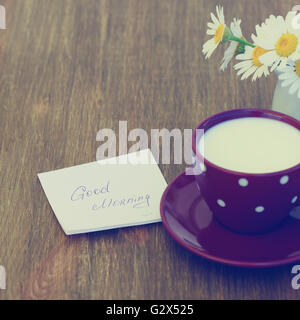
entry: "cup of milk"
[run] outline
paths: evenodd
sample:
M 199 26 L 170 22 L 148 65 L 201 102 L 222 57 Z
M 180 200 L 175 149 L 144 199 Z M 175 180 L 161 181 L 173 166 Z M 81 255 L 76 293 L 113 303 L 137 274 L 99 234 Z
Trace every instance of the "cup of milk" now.
M 245 233 L 260 233 L 270 231 L 281 224 L 295 206 L 300 205 L 300 122 L 292 117 L 274 111 L 261 109 L 234 109 L 217 114 L 205 120 L 194 130 L 192 146 L 196 161 L 196 167 L 200 166 L 202 170 L 201 174 L 195 175 L 201 193 L 217 220 L 234 231 Z M 202 134 L 199 135 L 197 129 L 202 129 Z

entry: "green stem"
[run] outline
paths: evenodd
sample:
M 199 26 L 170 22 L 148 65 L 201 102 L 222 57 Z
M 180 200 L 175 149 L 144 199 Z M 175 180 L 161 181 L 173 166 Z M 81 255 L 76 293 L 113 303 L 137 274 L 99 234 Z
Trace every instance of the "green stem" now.
M 250 43 L 244 39 L 240 38 L 237 37 L 232 35 L 230 39 L 230 40 L 239 42 L 239 43 L 255 48 L 255 45 Z

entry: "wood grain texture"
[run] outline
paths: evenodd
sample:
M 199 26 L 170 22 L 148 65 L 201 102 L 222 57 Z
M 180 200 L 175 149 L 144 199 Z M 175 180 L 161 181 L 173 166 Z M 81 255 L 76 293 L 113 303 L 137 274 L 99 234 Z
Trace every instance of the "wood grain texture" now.
M 183 249 L 170 238 L 161 224 L 65 237 L 37 180 L 37 173 L 62 168 L 95 160 L 97 147 L 96 134 L 101 128 L 111 128 L 118 131 L 118 120 L 128 120 L 128 129 L 143 128 L 149 132 L 151 128 L 194 128 L 201 120 L 217 112 L 235 107 L 270 107 L 276 80 L 275 76 L 255 82 L 238 80 L 234 69 L 228 68 L 223 74 L 218 70 L 223 50 L 219 50 L 207 63 L 201 53 L 209 14 L 218 2 L 224 5 L 227 22 L 235 16 L 243 18 L 244 36 L 249 37 L 256 23 L 260 23 L 271 13 L 284 15 L 296 4 L 294 0 L 225 0 L 221 1 L 191 0 L 3 0 L 7 14 L 7 30 L 0 30 L 0 184 L 1 188 L 0 217 L 0 264 L 5 266 L 7 273 L 7 290 L 0 290 L 0 299 L 300 299 L 300 292 L 291 288 L 291 266 L 260 270 L 242 269 L 225 266 L 199 258 Z M 169 182 L 184 169 L 179 165 L 160 165 L 164 175 Z

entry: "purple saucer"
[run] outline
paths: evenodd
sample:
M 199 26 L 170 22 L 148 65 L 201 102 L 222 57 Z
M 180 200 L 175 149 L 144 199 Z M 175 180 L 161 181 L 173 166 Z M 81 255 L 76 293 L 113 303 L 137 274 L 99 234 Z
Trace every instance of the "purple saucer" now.
M 229 230 L 213 218 L 213 214 L 204 200 L 193 176 L 182 173 L 169 184 L 162 197 L 160 208 L 163 224 L 170 235 L 181 245 L 190 251 L 198 255 L 217 262 L 243 267 L 266 267 L 277 266 L 291 263 L 296 261 L 300 261 L 300 207 L 297 207 L 281 225 L 272 231 L 263 234 L 253 235 L 240 234 Z

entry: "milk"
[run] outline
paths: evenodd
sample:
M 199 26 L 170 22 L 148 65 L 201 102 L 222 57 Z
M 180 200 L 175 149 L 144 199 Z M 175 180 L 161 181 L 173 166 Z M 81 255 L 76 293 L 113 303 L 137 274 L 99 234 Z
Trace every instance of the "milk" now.
M 230 170 L 247 173 L 267 173 L 279 171 L 292 167 L 300 163 L 300 131 L 292 126 L 280 121 L 266 118 L 249 117 L 231 120 L 220 123 L 206 131 L 204 135 L 200 140 L 198 144 L 198 151 L 209 161 L 219 166 Z

